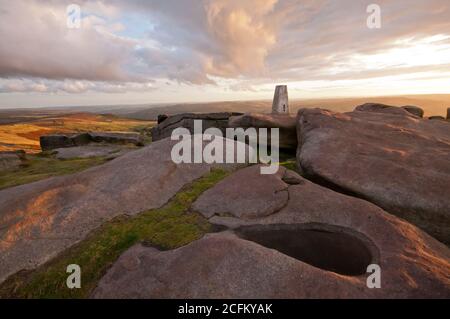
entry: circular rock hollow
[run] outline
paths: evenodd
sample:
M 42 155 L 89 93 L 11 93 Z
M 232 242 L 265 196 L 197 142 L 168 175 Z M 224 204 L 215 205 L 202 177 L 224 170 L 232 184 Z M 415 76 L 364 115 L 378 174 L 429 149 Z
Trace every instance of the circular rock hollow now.
M 318 268 L 349 276 L 356 276 L 366 274 L 367 266 L 373 263 L 374 258 L 368 243 L 364 240 L 360 239 L 353 230 L 335 226 L 315 224 L 308 225 L 302 224 L 297 225 L 263 225 L 245 226 L 241 227 L 235 231 L 237 235 L 243 239 L 255 242 L 265 247 L 277 250 L 282 253 Z

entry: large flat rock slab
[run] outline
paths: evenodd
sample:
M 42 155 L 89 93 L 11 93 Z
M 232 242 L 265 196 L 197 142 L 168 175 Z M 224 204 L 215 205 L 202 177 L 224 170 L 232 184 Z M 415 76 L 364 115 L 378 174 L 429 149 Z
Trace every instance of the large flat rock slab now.
M 101 280 L 92 295 L 93 298 L 428 298 L 450 298 L 450 249 L 414 226 L 384 211 L 380 208 L 366 201 L 338 193 L 313 183 L 293 173 L 285 185 L 289 193 L 289 200 L 282 209 L 272 215 L 250 218 L 214 215 L 209 221 L 216 224 L 231 226 L 230 230 L 208 235 L 186 246 L 170 251 L 160 251 L 154 248 L 137 245 L 125 252 Z M 381 270 L 381 289 L 368 289 L 366 267 L 370 264 L 378 264 Z M 237 179 L 233 186 L 244 195 L 235 198 L 236 204 L 249 205 L 250 197 L 246 197 L 247 185 Z M 269 182 L 274 178 L 266 174 L 258 179 L 259 171 L 246 168 L 245 173 L 271 190 Z M 256 206 L 265 199 L 257 196 L 252 200 Z M 210 191 L 222 189 L 222 185 L 217 184 Z M 242 169 L 233 175 L 242 176 Z M 209 211 L 209 207 L 204 207 L 204 213 Z
M 110 145 L 87 145 L 85 146 L 79 146 L 64 148 L 55 149 L 56 154 L 55 157 L 59 159 L 87 158 L 96 157 L 103 157 L 114 158 L 122 155 L 129 151 L 133 149 L 118 146 Z
M 232 170 L 240 164 L 175 164 L 171 158 L 171 150 L 175 142 L 166 139 L 155 143 L 104 164 L 73 175 L 56 177 L 0 191 L 0 283 L 10 275 L 22 269 L 33 269 L 84 238 L 91 231 L 117 215 L 132 215 L 162 206 L 184 186 L 208 173 L 214 166 Z M 225 148 L 238 142 L 224 139 Z
M 443 242 L 450 244 L 450 197 L 448 193 L 450 186 L 450 123 L 443 121 L 430 121 L 419 118 L 400 108 L 385 108 L 372 110 L 367 106 L 361 110 L 342 114 L 318 109 L 304 109 L 299 111 L 297 129 L 299 144 L 297 155 L 298 164 L 306 175 L 318 182 L 346 193 L 367 199 L 391 213 L 408 220 Z

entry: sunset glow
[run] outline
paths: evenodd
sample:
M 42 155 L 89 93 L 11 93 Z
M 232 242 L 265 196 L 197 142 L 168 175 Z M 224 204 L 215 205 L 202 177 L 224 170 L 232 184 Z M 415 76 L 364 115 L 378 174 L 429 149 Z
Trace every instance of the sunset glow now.
M 365 1 L 302 1 L 298 0 L 196 1 L 80 1 L 81 14 L 80 28 L 68 28 L 66 11 L 69 1 L 17 1 L 12 4 L 5 0 L 0 0 L 0 35 L 6 45 L 0 47 L 0 107 L 157 103 L 261 99 L 271 99 L 274 83 L 284 83 L 290 85 L 292 98 L 342 97 L 415 94 L 437 94 L 450 93 L 450 4 L 446 0 L 380 1 L 380 29 L 370 29 L 367 24 L 369 3 Z

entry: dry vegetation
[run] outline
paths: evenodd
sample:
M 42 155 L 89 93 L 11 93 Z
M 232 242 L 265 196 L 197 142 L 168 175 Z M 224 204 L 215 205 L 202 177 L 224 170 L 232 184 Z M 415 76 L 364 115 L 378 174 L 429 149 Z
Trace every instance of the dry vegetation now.
M 91 131 L 100 131 L 119 132 L 138 131 L 144 127 L 152 126 L 155 122 L 146 121 L 125 119 L 109 115 L 98 115 L 86 113 L 77 113 L 79 114 L 59 115 L 55 116 L 39 117 L 25 122 L 0 125 L 0 151 L 24 150 L 28 153 L 35 153 L 40 152 L 39 137 L 43 135 L 58 133 L 69 133 Z

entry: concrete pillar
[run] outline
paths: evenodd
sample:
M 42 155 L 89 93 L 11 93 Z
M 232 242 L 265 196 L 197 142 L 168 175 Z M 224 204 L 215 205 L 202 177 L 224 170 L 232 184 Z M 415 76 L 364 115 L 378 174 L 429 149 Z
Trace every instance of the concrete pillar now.
M 275 114 L 289 114 L 288 95 L 287 86 L 285 85 L 280 85 L 276 86 L 275 91 L 272 108 L 272 113 Z

